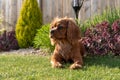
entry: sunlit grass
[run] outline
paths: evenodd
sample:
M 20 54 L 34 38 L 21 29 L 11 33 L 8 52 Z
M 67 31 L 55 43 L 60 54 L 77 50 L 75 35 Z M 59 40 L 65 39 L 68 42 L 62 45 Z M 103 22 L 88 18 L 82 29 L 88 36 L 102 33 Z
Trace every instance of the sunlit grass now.
M 67 64 L 65 68 L 61 69 L 55 69 L 51 68 L 50 60 L 50 56 L 46 56 L 30 55 L 0 55 L 0 80 L 120 80 L 120 57 L 104 56 L 90 57 L 86 57 L 84 60 L 85 65 L 84 65 L 83 69 L 77 70 L 70 70 L 69 68 L 70 64 Z

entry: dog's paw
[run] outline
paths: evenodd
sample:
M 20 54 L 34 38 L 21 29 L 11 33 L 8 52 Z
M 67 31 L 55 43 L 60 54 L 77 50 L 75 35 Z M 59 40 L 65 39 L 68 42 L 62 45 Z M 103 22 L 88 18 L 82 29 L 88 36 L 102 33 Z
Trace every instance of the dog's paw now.
M 63 68 L 63 65 L 61 63 L 57 62 L 56 63 L 52 63 L 52 68 Z
M 82 68 L 82 65 L 78 64 L 72 64 L 70 67 L 70 69 L 78 69 Z

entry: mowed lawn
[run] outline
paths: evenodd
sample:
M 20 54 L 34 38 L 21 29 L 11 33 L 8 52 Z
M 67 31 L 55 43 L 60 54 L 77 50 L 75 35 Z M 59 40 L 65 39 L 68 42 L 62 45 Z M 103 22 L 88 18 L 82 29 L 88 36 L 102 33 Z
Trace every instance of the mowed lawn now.
M 90 57 L 86 57 L 84 60 L 85 65 L 84 65 L 83 69 L 75 70 L 70 70 L 69 68 L 70 64 L 65 64 L 65 68 L 61 69 L 55 69 L 51 68 L 50 60 L 50 56 L 31 55 L 22 55 L 14 54 L 16 55 L 10 54 L 8 55 L 2 54 L 0 56 L 0 80 L 120 80 L 120 57 L 104 56 Z

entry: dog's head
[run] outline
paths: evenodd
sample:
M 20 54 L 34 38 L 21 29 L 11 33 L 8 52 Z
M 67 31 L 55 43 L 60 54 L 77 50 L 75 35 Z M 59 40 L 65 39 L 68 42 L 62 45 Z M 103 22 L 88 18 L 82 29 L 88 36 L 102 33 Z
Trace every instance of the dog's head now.
M 55 44 L 56 40 L 66 40 L 72 44 L 75 43 L 76 40 L 80 39 L 80 32 L 79 28 L 75 23 L 75 22 L 72 18 L 68 18 L 64 17 L 66 18 L 55 18 L 51 24 L 50 29 L 50 33 L 51 43 Z

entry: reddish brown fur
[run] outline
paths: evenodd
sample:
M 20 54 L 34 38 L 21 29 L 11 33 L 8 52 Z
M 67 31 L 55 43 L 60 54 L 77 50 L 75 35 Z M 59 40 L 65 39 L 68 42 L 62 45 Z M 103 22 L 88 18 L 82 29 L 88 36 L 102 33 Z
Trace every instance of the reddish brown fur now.
M 73 63 L 70 67 L 70 69 L 73 69 L 82 68 L 83 63 L 82 56 L 83 55 L 85 50 L 84 51 L 84 46 L 82 44 L 80 38 L 81 40 L 80 32 L 79 28 L 71 18 L 57 18 L 51 23 L 50 32 L 50 36 L 51 42 L 54 46 L 55 44 L 55 49 L 53 54 L 51 58 L 52 67 L 56 68 L 60 68 L 63 67 L 62 64 L 64 62 L 73 61 Z

